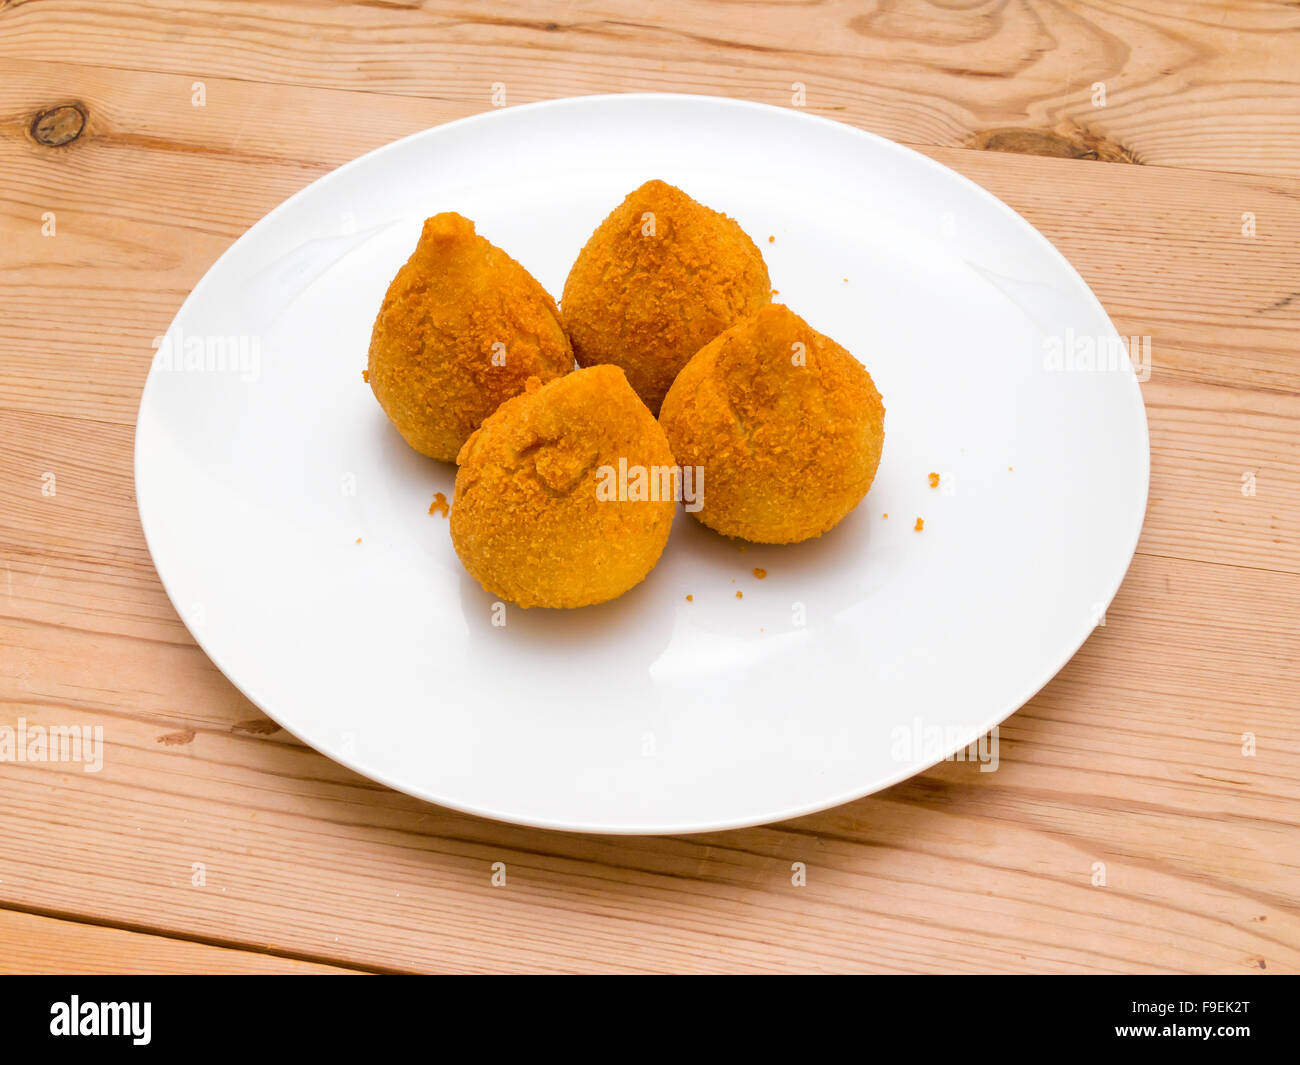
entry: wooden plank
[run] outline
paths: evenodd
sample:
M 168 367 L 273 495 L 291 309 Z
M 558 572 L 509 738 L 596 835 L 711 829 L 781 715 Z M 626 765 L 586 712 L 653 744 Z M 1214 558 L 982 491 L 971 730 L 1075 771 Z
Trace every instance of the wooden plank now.
M 1156 374 L 1143 390 L 1151 439 L 1152 475 L 1146 522 L 1139 551 L 1271 571 L 1300 572 L 1300 405 L 1296 395 L 1214 387 Z
M 479 8 L 449 2 L 346 4 L 335 0 L 231 6 L 210 0 L 108 6 L 89 0 L 46 0 L 0 6 L 0 56 L 169 72 L 190 80 L 218 78 L 434 98 L 472 113 L 489 104 L 494 84 L 505 84 L 508 104 L 594 92 L 657 91 L 729 95 L 789 105 L 794 83 L 803 84 L 808 110 L 844 118 L 894 139 L 935 146 L 994 143 L 1036 152 L 1091 153 L 1161 166 L 1296 175 L 1300 104 L 1300 11 L 1283 1 L 1207 5 L 1201 0 L 1156 0 L 1138 7 L 1115 0 L 1065 4 L 1034 0 L 1013 4 L 982 0 L 960 7 L 830 0 L 809 11 L 773 1 L 731 5 L 682 0 L 650 6 L 619 0 L 544 12 L 521 0 Z M 1097 84 L 1105 85 L 1104 106 L 1098 106 Z
M 348 970 L 330 965 L 244 950 L 240 950 L 113 927 L 89 924 L 38 914 L 0 909 L 0 974 L 48 975 L 53 974 L 278 974 L 311 975 L 345 974 Z

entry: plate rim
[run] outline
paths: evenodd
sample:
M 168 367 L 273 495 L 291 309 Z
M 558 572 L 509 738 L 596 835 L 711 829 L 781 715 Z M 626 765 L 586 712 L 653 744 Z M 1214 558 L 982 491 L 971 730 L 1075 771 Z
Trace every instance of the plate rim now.
M 141 488 L 143 457 L 139 429 L 158 366 L 153 359 L 141 391 L 133 433 L 133 481 L 137 512 L 150 560 L 171 605 L 193 640 L 228 682 L 263 713 L 310 749 L 359 775 L 391 789 L 452 811 L 530 828 L 611 836 L 693 835 L 776 824 L 828 810 L 876 794 L 933 768 L 1016 714 L 1060 673 L 1089 639 L 1097 626 L 1089 626 L 1042 678 L 1029 681 L 1023 694 L 978 727 L 967 740 L 924 764 L 903 766 L 895 773 L 864 787 L 778 811 L 703 823 L 667 823 L 630 826 L 592 822 L 582 824 L 489 809 L 450 799 L 409 783 L 399 783 L 361 764 L 361 758 L 321 750 L 281 719 L 266 703 L 234 678 L 187 619 L 158 563 Z M 672 101 L 766 113 L 826 127 L 873 142 L 876 147 L 961 183 L 1045 248 L 1047 253 L 1065 267 L 1070 284 L 1102 317 L 1117 340 L 1120 335 L 1104 306 L 1070 260 L 1030 221 L 978 182 L 916 149 L 860 127 L 798 109 L 744 99 L 703 94 L 636 92 L 563 97 L 492 109 L 418 130 L 366 152 L 320 175 L 284 199 L 240 234 L 208 267 L 178 307 L 166 331 L 170 333 L 221 263 L 249 238 L 322 183 L 412 141 L 471 124 L 486 124 L 533 111 Z M 1123 374 L 1131 387 L 1129 395 L 1141 436 L 1141 503 L 1124 562 L 1105 597 L 1103 610 L 1108 610 L 1128 574 L 1137 551 L 1150 497 L 1150 433 L 1140 384 L 1130 363 Z

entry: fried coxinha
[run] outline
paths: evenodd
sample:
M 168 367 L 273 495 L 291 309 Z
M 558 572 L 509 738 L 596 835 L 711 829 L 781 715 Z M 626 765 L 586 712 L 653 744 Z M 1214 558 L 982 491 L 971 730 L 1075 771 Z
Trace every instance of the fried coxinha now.
M 634 389 L 655 415 L 679 371 L 700 348 L 718 334 L 771 301 L 771 286 L 767 268 L 757 247 L 736 221 L 703 205 L 672 185 L 653 179 L 632 192 L 594 231 L 570 270 L 562 295 L 563 319 L 580 366 L 610 363 L 621 366 Z
M 842 520 L 868 492 L 879 466 L 884 440 L 884 406 L 870 375 L 853 355 L 781 304 L 772 304 L 768 271 L 757 248 L 736 222 L 659 180 L 632 191 L 597 228 L 581 251 L 565 285 L 562 311 L 524 267 L 477 233 L 471 221 L 451 212 L 428 218 L 414 253 L 392 281 L 374 326 L 367 375 L 375 396 L 408 443 L 426 456 L 459 463 L 450 522 L 453 545 L 466 570 L 492 595 L 523 606 L 570 608 L 606 602 L 644 581 L 665 549 L 683 482 L 696 484 L 690 509 L 703 524 L 726 536 L 763 543 L 792 543 L 822 535 Z M 607 492 L 610 470 L 673 470 L 676 494 Z
M 427 219 L 415 250 L 390 284 L 372 331 L 367 379 L 379 403 L 406 441 L 421 454 L 451 462 L 474 430 L 507 399 L 520 393 L 531 376 L 546 383 L 574 369 L 573 353 L 553 299 L 524 267 L 476 232 L 472 222 L 456 213 L 442 213 Z
M 535 378 L 524 393 L 507 401 L 473 434 L 460 453 L 451 518 L 452 545 L 468 571 L 491 594 L 523 606 L 580 607 L 613 599 L 642 581 L 658 561 L 668 538 L 677 505 L 672 495 L 601 491 L 611 471 L 630 467 L 655 472 L 673 468 L 673 459 L 663 430 L 630 387 L 622 370 L 611 365 L 582 369 L 543 386 Z
M 884 405 L 869 373 L 844 347 L 817 332 L 784 305 L 773 304 L 721 334 L 698 352 L 676 378 L 659 415 L 677 462 L 704 467 L 707 487 L 696 519 L 723 535 L 760 543 L 793 543 L 822 535 L 841 521 L 867 494 L 879 466 L 884 441 Z

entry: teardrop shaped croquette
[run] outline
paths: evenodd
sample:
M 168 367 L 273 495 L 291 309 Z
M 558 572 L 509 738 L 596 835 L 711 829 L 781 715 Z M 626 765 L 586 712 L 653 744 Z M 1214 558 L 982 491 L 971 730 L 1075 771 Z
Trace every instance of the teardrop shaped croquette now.
M 710 339 L 770 301 L 771 289 L 767 268 L 756 245 L 733 219 L 702 205 L 677 188 L 655 179 L 634 190 L 594 231 L 569 272 L 561 300 L 562 316 L 580 366 L 611 363 L 624 369 L 630 385 L 655 414 L 681 367 Z
M 475 232 L 474 224 L 456 213 L 442 213 L 427 219 L 415 251 L 390 284 L 372 330 L 367 378 L 377 400 L 406 441 L 423 455 L 451 462 L 467 438 L 504 400 L 521 392 L 530 376 L 547 382 L 574 369 L 573 354 L 553 299 L 518 262 Z
M 884 444 L 884 406 L 867 370 L 845 348 L 817 332 L 785 306 L 774 303 L 730 329 L 702 348 L 679 374 L 659 414 L 674 455 L 682 466 L 703 466 L 703 504 L 694 517 L 724 535 L 761 543 L 792 543 L 819 536 L 841 521 L 865 496 L 876 474 Z
M 505 402 L 470 438 L 460 453 L 450 524 L 453 545 L 467 571 L 491 594 L 525 607 L 578 607 L 612 600 L 643 580 L 661 557 L 677 506 L 671 494 L 645 499 L 650 482 L 632 483 L 639 469 L 654 477 L 674 464 L 662 429 L 631 389 L 621 369 L 609 365 L 575 371 L 544 386 L 530 380 L 527 392 Z M 609 490 L 620 469 L 628 471 L 631 491 Z

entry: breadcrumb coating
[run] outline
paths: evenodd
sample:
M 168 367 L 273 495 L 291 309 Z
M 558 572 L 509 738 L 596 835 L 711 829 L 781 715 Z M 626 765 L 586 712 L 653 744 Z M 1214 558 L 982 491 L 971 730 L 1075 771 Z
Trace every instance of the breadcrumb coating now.
M 452 462 L 467 438 L 503 401 L 521 392 L 530 376 L 549 382 L 574 368 L 573 354 L 553 299 L 518 262 L 475 232 L 474 223 L 456 213 L 442 213 L 427 219 L 415 251 L 390 284 L 373 328 L 366 378 L 383 409 L 407 442 L 423 455 Z
M 468 572 L 491 594 L 525 607 L 581 607 L 615 598 L 643 580 L 661 556 L 676 510 L 676 501 L 600 498 L 601 467 L 618 467 L 620 458 L 630 467 L 671 468 L 674 461 L 662 429 L 631 388 L 621 368 L 600 366 L 571 373 L 546 385 L 530 379 L 524 393 L 505 402 L 469 439 L 460 452 L 450 522 L 453 546 Z
M 678 376 L 663 405 L 660 420 L 679 463 L 704 466 L 703 506 L 694 516 L 704 524 L 725 535 L 762 543 L 792 543 L 818 536 L 832 528 L 866 496 L 880 462 L 884 436 L 884 405 L 868 372 L 846 349 L 818 332 L 783 305 L 773 304 L 728 330 L 698 352 Z
M 563 319 L 580 366 L 612 363 L 624 369 L 631 386 L 655 414 L 678 372 L 701 347 L 730 326 L 770 302 L 771 282 L 759 249 L 734 220 L 699 203 L 674 186 L 653 179 L 631 193 L 593 232 L 568 274 L 561 301 Z

